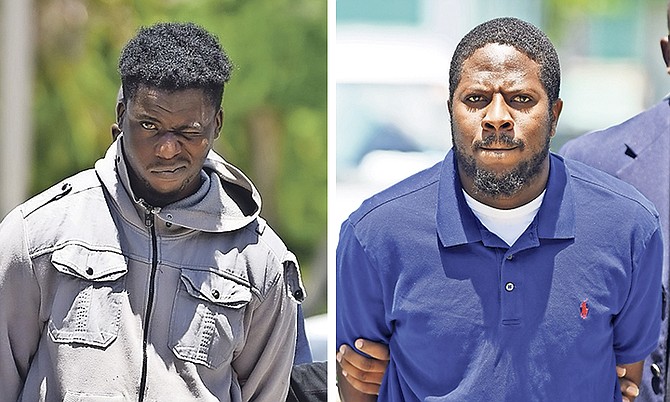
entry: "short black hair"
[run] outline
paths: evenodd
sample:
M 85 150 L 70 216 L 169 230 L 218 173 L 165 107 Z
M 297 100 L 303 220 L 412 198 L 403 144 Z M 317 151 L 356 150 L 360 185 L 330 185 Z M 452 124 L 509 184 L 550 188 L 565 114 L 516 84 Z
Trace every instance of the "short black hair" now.
M 549 38 L 536 26 L 520 19 L 509 17 L 503 17 L 490 20 L 477 26 L 464 36 L 455 49 L 451 62 L 449 77 L 450 100 L 453 100 L 453 94 L 461 78 L 463 63 L 477 50 L 491 43 L 497 43 L 512 46 L 540 65 L 540 79 L 552 106 L 559 97 L 560 83 L 560 65 L 557 53 Z
M 191 23 L 179 23 L 169 22 L 140 28 L 135 36 L 126 44 L 121 53 L 118 66 L 124 93 L 124 100 L 133 99 L 140 85 L 167 90 L 202 89 L 215 108 L 221 108 L 224 85 L 230 78 L 233 66 L 216 37 L 198 25 Z

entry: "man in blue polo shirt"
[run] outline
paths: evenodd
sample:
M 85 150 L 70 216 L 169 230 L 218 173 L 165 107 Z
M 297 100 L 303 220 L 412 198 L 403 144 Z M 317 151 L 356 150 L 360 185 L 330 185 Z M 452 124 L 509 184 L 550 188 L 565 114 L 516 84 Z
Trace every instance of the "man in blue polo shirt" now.
M 624 365 L 628 379 L 639 384 L 643 360 L 656 346 L 660 327 L 662 246 L 658 215 L 651 203 L 629 186 L 601 172 L 549 153 L 549 141 L 554 134 L 563 103 L 559 98 L 560 72 L 557 54 L 547 37 L 533 25 L 513 18 L 499 18 L 480 25 L 463 37 L 451 61 L 449 108 L 454 146 L 441 164 L 420 173 L 369 199 L 343 223 L 337 251 L 337 344 L 353 344 L 359 337 L 389 345 L 390 360 L 379 394 L 379 401 L 477 401 L 490 399 L 516 401 L 599 401 L 622 400 L 614 365 Z M 375 400 L 340 381 L 344 401 Z

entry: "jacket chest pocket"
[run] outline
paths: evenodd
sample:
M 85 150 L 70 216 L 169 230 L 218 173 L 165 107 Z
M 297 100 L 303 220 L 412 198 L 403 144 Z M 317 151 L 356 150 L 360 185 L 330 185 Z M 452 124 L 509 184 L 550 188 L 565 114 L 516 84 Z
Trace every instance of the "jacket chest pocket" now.
M 246 307 L 251 299 L 251 291 L 249 287 L 225 277 L 216 272 L 202 270 L 182 269 L 180 285 L 174 302 L 170 327 L 169 345 L 178 359 L 206 366 L 211 369 L 216 369 L 226 362 L 230 362 L 236 345 L 244 340 L 244 318 Z
M 72 244 L 53 252 L 51 259 L 52 265 L 62 274 L 53 302 L 51 314 L 48 324 L 48 331 L 52 340 L 57 343 L 78 343 L 98 347 L 107 347 L 115 340 L 118 334 L 122 300 L 125 296 L 124 289 L 127 268 L 126 257 L 116 252 L 105 250 L 95 250 L 82 245 Z

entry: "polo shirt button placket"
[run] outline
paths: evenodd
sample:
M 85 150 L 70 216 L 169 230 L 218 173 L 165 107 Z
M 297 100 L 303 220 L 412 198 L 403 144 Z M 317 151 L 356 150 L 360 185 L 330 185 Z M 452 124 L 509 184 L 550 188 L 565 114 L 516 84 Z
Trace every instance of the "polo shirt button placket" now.
M 522 311 L 521 300 L 522 295 L 518 287 L 520 283 L 515 262 L 516 258 L 514 253 L 509 253 L 503 257 L 502 264 L 502 287 L 503 289 L 501 311 L 502 324 L 511 328 L 515 327 L 521 323 L 521 315 Z
M 511 292 L 515 289 L 515 285 L 512 281 L 508 281 L 505 285 L 505 289 L 507 292 Z M 512 261 L 514 258 L 514 254 L 510 254 L 506 256 L 506 260 L 508 261 Z

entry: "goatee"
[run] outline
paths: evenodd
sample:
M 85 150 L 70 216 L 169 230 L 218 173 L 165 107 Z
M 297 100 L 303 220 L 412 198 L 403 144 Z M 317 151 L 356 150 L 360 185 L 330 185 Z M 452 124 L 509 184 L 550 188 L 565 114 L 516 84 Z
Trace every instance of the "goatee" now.
M 548 134 L 545 144 L 541 151 L 535 154 L 528 160 L 523 161 L 510 171 L 499 174 L 477 165 L 477 163 L 471 155 L 466 155 L 461 152 L 455 141 L 453 147 L 456 159 L 460 170 L 467 176 L 472 179 L 476 191 L 484 195 L 495 199 L 511 197 L 517 193 L 541 171 L 543 163 L 549 153 L 550 137 Z M 526 145 L 521 141 L 504 136 L 497 138 L 492 136 L 483 141 L 479 141 L 472 144 L 473 151 L 477 151 L 480 147 L 490 145 L 495 142 L 512 145 L 522 148 Z

